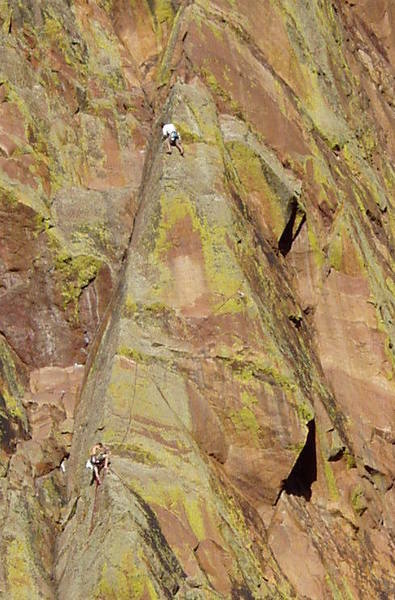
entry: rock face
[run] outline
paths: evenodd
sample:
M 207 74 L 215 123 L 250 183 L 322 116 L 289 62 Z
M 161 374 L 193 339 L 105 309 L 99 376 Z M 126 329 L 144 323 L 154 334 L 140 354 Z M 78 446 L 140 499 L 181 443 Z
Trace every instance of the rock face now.
M 190 599 L 390 599 L 394 585 L 394 462 L 393 297 L 394 109 L 393 105 L 394 9 L 391 1 L 214 0 L 131 2 L 124 0 L 26 1 L 0 1 L 0 502 L 1 534 L 0 598 L 12 599 L 104 600 L 181 598 Z M 100 487 L 91 486 L 85 460 L 95 440 L 111 447 L 111 467 Z M 181 135 L 186 155 L 165 154 L 159 122 L 173 121 Z

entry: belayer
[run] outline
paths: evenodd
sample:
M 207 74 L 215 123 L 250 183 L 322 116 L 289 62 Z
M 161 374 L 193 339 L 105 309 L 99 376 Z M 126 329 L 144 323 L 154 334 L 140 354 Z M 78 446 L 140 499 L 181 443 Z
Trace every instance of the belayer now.
M 167 154 L 172 154 L 171 146 L 176 146 L 182 156 L 184 155 L 184 151 L 181 142 L 181 138 L 174 125 L 175 124 L 161 122 L 162 131 L 163 139 L 166 139 L 167 149 Z
M 100 474 L 102 470 L 106 473 L 109 466 L 110 450 L 106 447 L 100 442 L 98 442 L 91 448 L 90 453 L 90 457 L 85 466 L 93 471 L 92 484 L 95 480 L 97 485 L 101 485 L 102 481 L 101 482 Z

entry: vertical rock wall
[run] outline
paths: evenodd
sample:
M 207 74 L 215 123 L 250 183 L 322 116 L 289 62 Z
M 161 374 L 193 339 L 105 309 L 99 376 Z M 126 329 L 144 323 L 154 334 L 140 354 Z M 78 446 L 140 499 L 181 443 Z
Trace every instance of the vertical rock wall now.
M 0 594 L 6 598 L 113 599 L 142 598 L 385 598 L 393 588 L 394 467 L 393 300 L 393 70 L 393 7 L 386 0 L 351 3 L 226 0 L 184 2 L 62 1 L 17 4 L 9 0 L 2 3 L 2 59 L 0 88 L 1 232 L 0 354 L 1 358 L 1 500 L 3 564 L 0 573 Z M 112 447 L 112 466 L 100 489 L 90 485 L 85 463 L 89 447 L 98 439 Z M 167 155 L 160 141 L 159 121 L 173 121 L 182 135 L 186 156 Z

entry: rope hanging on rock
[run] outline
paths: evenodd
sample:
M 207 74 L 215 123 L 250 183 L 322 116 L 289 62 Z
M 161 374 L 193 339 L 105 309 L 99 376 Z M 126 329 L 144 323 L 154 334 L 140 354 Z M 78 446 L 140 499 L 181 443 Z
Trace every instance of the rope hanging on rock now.
M 133 418 L 134 402 L 135 404 L 136 395 L 137 383 L 138 369 L 138 365 L 137 361 L 134 361 L 135 365 L 134 381 L 133 392 L 132 397 L 130 403 L 130 408 L 128 425 L 124 435 L 121 441 L 121 445 L 124 443 L 130 432 Z

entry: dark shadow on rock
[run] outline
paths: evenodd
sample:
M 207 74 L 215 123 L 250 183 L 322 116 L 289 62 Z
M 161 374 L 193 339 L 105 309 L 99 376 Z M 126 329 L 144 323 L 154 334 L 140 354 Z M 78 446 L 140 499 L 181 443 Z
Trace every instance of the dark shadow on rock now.
M 293 243 L 296 238 L 300 232 L 303 225 L 307 217 L 304 215 L 299 224 L 296 231 L 294 233 L 294 229 L 296 218 L 298 211 L 298 204 L 296 200 L 293 200 L 291 208 L 291 212 L 290 217 L 286 226 L 279 240 L 278 245 L 279 250 L 282 255 L 285 256 L 288 254 L 291 249 Z
M 306 442 L 290 474 L 283 484 L 283 489 L 287 494 L 305 498 L 308 502 L 311 498 L 312 493 L 311 486 L 317 478 L 316 444 L 315 441 L 315 422 L 313 420 L 308 423 L 308 433 Z

